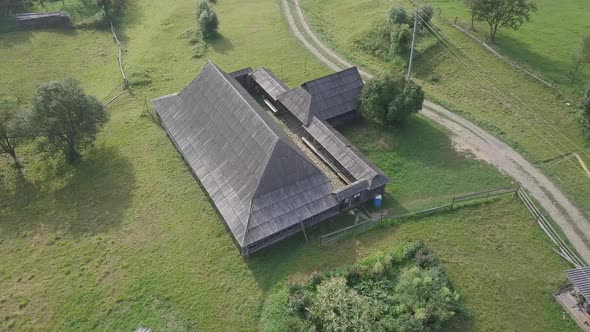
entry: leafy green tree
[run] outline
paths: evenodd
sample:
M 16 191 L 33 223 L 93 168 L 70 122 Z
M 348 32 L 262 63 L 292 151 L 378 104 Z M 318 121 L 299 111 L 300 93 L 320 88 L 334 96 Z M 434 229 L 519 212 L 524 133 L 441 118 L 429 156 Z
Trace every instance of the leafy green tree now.
M 490 30 L 490 38 L 491 42 L 495 41 L 498 28 L 507 27 L 517 30 L 526 22 L 530 21 L 530 15 L 538 10 L 535 3 L 528 0 L 478 0 L 473 5 L 472 10 L 474 11 L 476 19 L 486 22 L 489 26 Z
M 32 98 L 32 126 L 41 135 L 46 137 L 51 147 L 63 151 L 69 163 L 72 163 L 79 159 L 81 149 L 93 144 L 98 133 L 108 119 L 108 114 L 103 104 L 98 101 L 95 97 L 85 94 L 77 81 L 73 79 L 67 79 L 63 81 L 54 81 L 40 85 Z
M 419 23 L 421 27 L 426 28 L 428 28 L 428 25 L 432 19 L 434 15 L 434 11 L 431 5 L 424 5 L 419 8 L 418 9 L 416 13 L 420 19 L 418 23 Z
M 411 25 L 413 20 L 404 8 L 402 7 L 401 7 L 394 6 L 390 8 L 388 16 L 388 23 L 393 26 L 394 25 Z
M 403 24 L 397 24 L 390 27 L 390 49 L 392 53 L 401 54 L 409 50 L 411 45 L 412 37 L 412 31 L 407 25 Z
M 200 0 L 197 4 L 196 16 L 199 25 L 201 29 L 202 36 L 206 39 L 214 37 L 217 33 L 219 22 L 217 15 L 212 6 L 209 0 Z
M 424 98 L 424 94 L 421 87 L 397 74 L 387 74 L 379 77 L 367 83 L 362 92 L 361 99 L 360 108 L 364 115 L 378 120 L 384 124 L 389 125 L 400 124 L 412 114 L 416 113 L 421 109 Z
M 15 168 L 21 168 L 21 164 L 17 155 L 16 149 L 21 143 L 30 138 L 30 135 L 28 131 L 29 127 L 30 111 L 19 111 L 17 103 L 7 99 L 0 99 L 0 153 L 8 154 L 13 160 Z
M 394 310 L 396 312 L 397 330 L 404 331 L 435 331 L 440 329 L 442 325 L 454 316 L 459 306 L 459 294 L 451 290 L 447 279 L 439 270 L 431 269 L 421 269 L 417 267 L 412 267 L 403 271 L 399 277 L 399 280 L 395 287 L 394 295 L 396 304 Z
M 470 29 L 473 31 L 475 31 L 474 23 L 476 15 L 476 13 L 474 9 L 475 6 L 477 1 L 480 1 L 478 0 L 462 0 L 463 3 L 468 9 L 469 7 L 471 19 L 471 24 Z
M 371 331 L 371 326 L 376 317 L 377 313 L 372 307 L 369 299 L 361 295 L 346 285 L 346 279 L 341 277 L 337 277 L 326 280 L 318 286 L 316 296 L 310 310 L 312 318 L 316 323 L 316 326 L 321 327 L 321 331 L 333 332 L 342 331 Z
M 582 113 L 582 122 L 586 128 L 590 130 L 590 85 L 586 90 L 584 97 L 580 106 Z
M 576 78 L 579 72 L 581 72 L 586 64 L 590 63 L 590 34 L 584 37 L 581 42 L 579 49 L 572 53 L 571 57 L 572 63 L 572 68 L 570 71 L 571 79 L 572 83 Z

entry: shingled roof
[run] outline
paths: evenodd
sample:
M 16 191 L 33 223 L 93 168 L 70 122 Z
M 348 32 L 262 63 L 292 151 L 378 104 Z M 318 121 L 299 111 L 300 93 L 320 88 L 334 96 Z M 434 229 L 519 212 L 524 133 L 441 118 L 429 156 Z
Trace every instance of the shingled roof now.
M 369 190 L 377 188 L 390 182 L 390 179 L 375 165 L 370 161 L 349 141 L 328 123 L 313 116 L 310 124 L 303 128 L 332 156 L 353 176 L 355 181 L 363 180 L 367 180 L 369 184 Z
M 271 70 L 264 67 L 260 67 L 252 73 L 250 75 L 265 91 L 272 99 L 276 101 L 279 95 L 283 94 L 289 90 L 289 89 Z
M 298 87 L 279 96 L 279 101 L 305 125 L 310 123 L 312 116 L 314 116 L 321 120 L 328 120 L 337 116 L 357 109 L 359 97 L 362 91 L 363 86 L 363 82 L 357 68 L 352 67 L 342 71 L 311 81 L 305 83 Z
M 180 93 L 156 99 L 152 101 L 164 127 L 180 152 L 213 201 L 243 253 L 247 253 L 249 246 L 268 239 L 308 218 L 315 216 L 337 205 L 336 199 L 331 193 L 333 189 L 328 179 L 299 149 L 239 83 L 209 61 L 197 77 Z

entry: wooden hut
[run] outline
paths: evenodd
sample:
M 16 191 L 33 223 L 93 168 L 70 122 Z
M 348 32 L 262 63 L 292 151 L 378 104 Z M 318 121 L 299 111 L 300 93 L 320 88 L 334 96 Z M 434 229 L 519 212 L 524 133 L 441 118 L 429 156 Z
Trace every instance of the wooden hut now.
M 363 88 L 363 82 L 357 68 L 352 67 L 342 71 L 314 80 L 305 83 L 297 88 L 280 95 L 278 99 L 283 106 L 297 117 L 301 121 L 303 125 L 308 125 L 311 121 L 313 117 L 330 122 L 333 125 L 338 125 L 351 119 L 358 115 L 359 98 Z
M 17 14 L 16 17 L 17 22 L 24 28 L 31 29 L 39 28 L 58 27 L 71 27 L 71 21 L 69 15 L 65 12 L 48 12 L 46 13 L 29 13 Z

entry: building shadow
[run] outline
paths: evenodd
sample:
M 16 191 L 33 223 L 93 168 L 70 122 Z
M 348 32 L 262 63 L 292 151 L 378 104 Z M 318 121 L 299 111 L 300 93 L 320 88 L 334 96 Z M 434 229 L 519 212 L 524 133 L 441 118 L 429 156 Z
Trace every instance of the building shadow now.
M 81 161 L 65 171 L 56 171 L 50 168 L 40 169 L 40 173 L 46 172 L 50 174 L 35 174 L 31 176 L 17 175 L 11 192 L 1 194 L 0 199 L 7 203 L 1 204 L 0 233 L 12 237 L 17 237 L 24 231 L 34 232 L 39 226 L 57 231 L 61 231 L 74 236 L 94 235 L 119 226 L 124 219 L 132 201 L 132 193 L 135 182 L 131 163 L 114 148 L 101 146 L 88 150 Z M 60 182 L 65 184 L 58 189 L 52 190 L 51 187 Z

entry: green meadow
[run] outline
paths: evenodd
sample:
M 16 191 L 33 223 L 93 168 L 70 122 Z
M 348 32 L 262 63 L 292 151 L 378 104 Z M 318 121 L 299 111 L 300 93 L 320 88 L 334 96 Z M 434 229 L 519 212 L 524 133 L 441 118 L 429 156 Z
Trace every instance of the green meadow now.
M 551 296 L 564 280 L 563 270 L 569 268 L 551 249 L 551 244 L 518 201 L 510 197 L 436 216 L 390 224 L 326 247 L 319 247 L 319 236 L 344 224 L 348 218 L 337 219 L 312 230 L 308 244 L 300 235 L 271 247 L 249 259 L 241 257 L 207 195 L 197 183 L 163 130 L 146 115 L 145 106 L 149 99 L 180 90 L 193 79 L 208 58 L 227 71 L 265 65 L 283 78 L 291 87 L 331 72 L 314 58 L 290 35 L 278 1 L 266 0 L 241 1 L 221 0 L 216 7 L 220 20 L 220 38 L 210 44 L 204 57 L 194 58 L 194 50 L 187 37 L 195 27 L 193 0 L 168 1 L 133 1 L 118 31 L 124 46 L 124 64 L 129 77 L 141 77 L 143 82 L 109 106 L 110 119 L 95 144 L 77 165 L 66 165 L 61 156 L 44 152 L 37 142 L 24 146 L 20 151 L 25 168 L 21 173 L 13 169 L 4 155 L 0 160 L 0 331 L 45 330 L 69 331 L 102 330 L 133 330 L 143 324 L 157 330 L 182 331 L 257 330 L 264 301 L 274 288 L 292 278 L 301 278 L 316 270 L 331 269 L 400 244 L 422 239 L 436 252 L 465 301 L 472 316 L 451 326 L 465 330 L 571 331 L 575 324 L 562 319 L 561 310 Z M 386 128 L 364 121 L 343 128 L 343 133 L 392 178 L 386 197 L 386 206 L 392 213 L 411 211 L 450 200 L 452 195 L 512 185 L 511 181 L 492 167 L 456 150 L 446 131 L 417 115 L 404 128 Z M 57 30 L 6 32 L 0 34 L 0 61 L 0 95 L 16 97 L 26 105 L 38 83 L 75 76 L 87 91 L 102 99 L 121 82 L 116 59 L 116 47 L 109 31 L 83 29 Z

